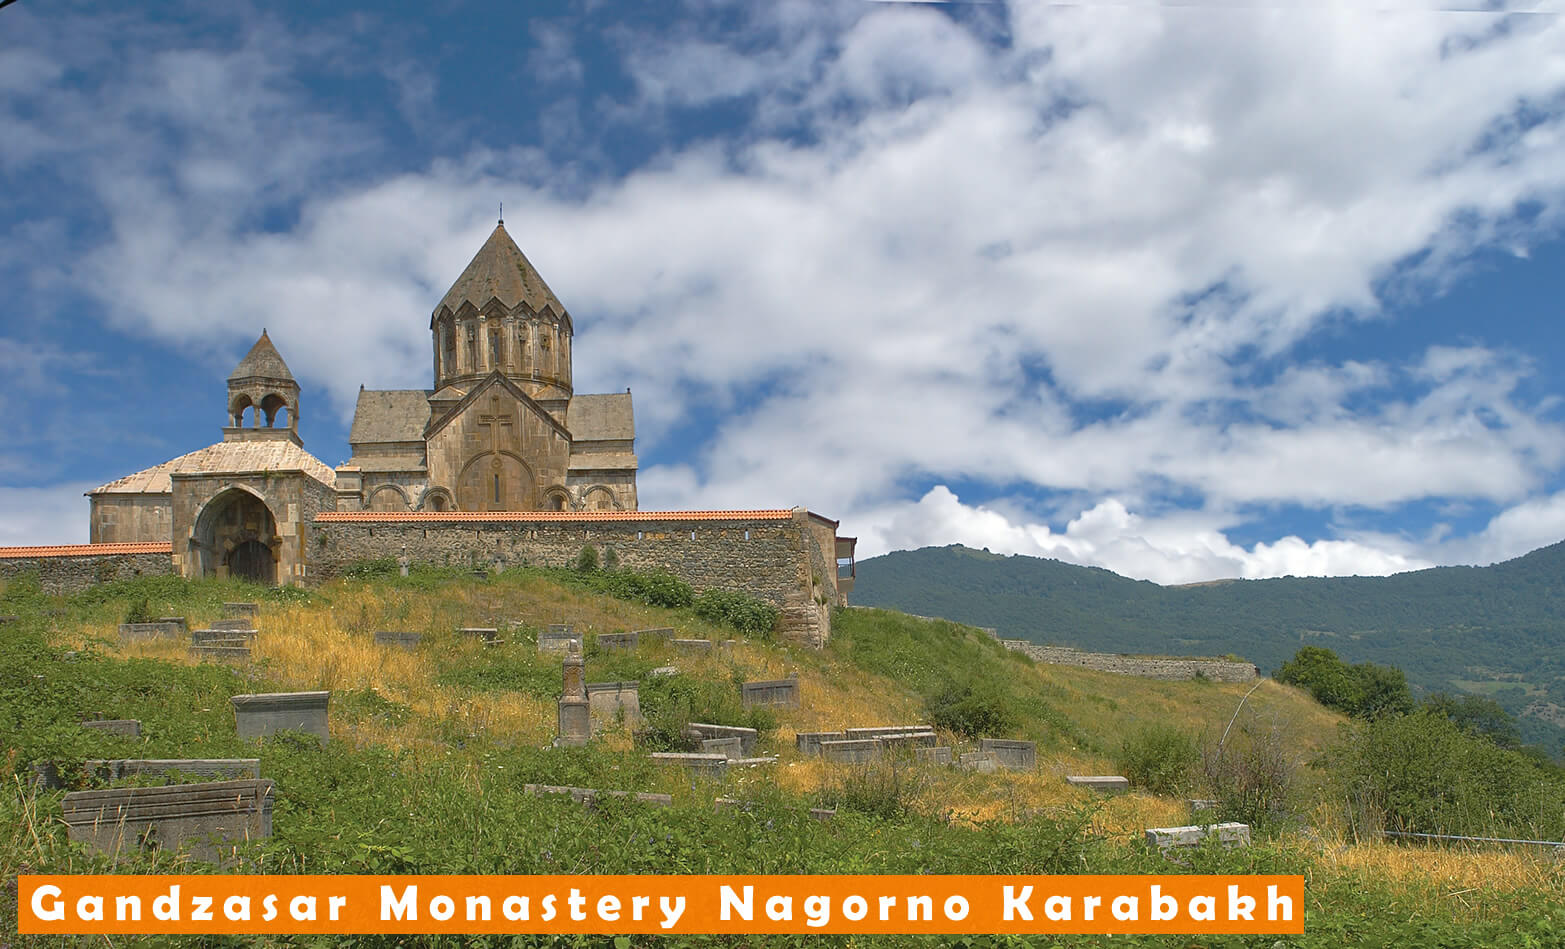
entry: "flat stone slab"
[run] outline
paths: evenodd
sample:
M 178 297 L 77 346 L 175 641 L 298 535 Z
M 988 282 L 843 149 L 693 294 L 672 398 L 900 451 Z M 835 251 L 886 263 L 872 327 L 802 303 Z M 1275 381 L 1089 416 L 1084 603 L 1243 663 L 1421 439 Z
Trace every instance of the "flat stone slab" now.
M 660 666 L 649 671 L 648 676 L 657 678 L 674 676 L 680 672 L 676 666 Z
M 814 732 L 796 733 L 796 748 L 801 754 L 814 755 L 820 754 L 820 745 L 822 741 L 841 741 L 847 739 L 846 732 Z
M 224 602 L 222 606 L 223 616 L 227 618 L 248 617 L 253 617 L 259 614 L 258 604 L 252 602 L 248 603 L 234 602 Z
M 837 812 L 836 808 L 811 808 L 809 814 L 811 818 L 820 821 L 830 821 L 835 817 Z
M 242 645 L 248 648 L 248 644 L 257 636 L 257 631 L 253 629 L 243 629 L 214 628 L 191 630 L 190 635 L 191 645 Z
M 289 730 L 313 734 L 323 743 L 329 740 L 328 719 L 329 691 L 234 695 L 230 701 L 235 711 L 237 736 L 244 739 L 262 738 L 280 731 Z
M 254 619 L 252 615 L 247 617 L 218 619 L 211 622 L 209 628 L 215 630 L 254 630 Z
M 161 617 L 155 622 L 167 624 L 175 624 L 183 628 L 187 628 L 187 619 L 183 616 L 172 616 L 168 617 Z
M 1070 784 L 1101 792 L 1111 792 L 1126 791 L 1130 788 L 1128 779 L 1122 776 L 1103 776 L 1067 776 L 1066 780 Z
M 585 690 L 590 710 L 591 721 L 594 728 L 607 727 L 621 720 L 632 727 L 638 726 L 642 720 L 639 702 L 639 681 L 618 681 L 614 682 L 586 683 Z
M 385 631 L 378 631 L 374 633 L 374 641 L 379 645 L 410 650 L 416 649 L 422 640 L 422 634 L 415 632 Z
M 869 761 L 879 757 L 883 749 L 880 739 L 864 739 L 828 740 L 820 742 L 821 755 L 825 761 L 833 763 L 853 763 Z
M 139 720 L 95 720 L 82 722 L 81 727 L 118 736 L 129 737 L 139 737 L 141 733 L 141 724 Z
M 734 726 L 727 726 L 704 723 L 689 723 L 686 727 L 686 734 L 691 740 L 698 741 L 714 738 L 736 737 L 741 739 L 745 754 L 752 754 L 758 740 L 758 732 L 753 728 Z
M 859 727 L 845 729 L 846 739 L 859 739 L 882 738 L 905 734 L 912 734 L 933 733 L 933 727 L 929 725 L 912 725 Z
M 159 621 L 158 622 L 118 624 L 118 637 L 123 641 L 132 641 L 182 637 L 186 631 L 183 622 L 178 623 Z
M 878 738 L 887 749 L 892 751 L 915 750 L 919 748 L 932 747 L 936 745 L 938 739 L 933 731 L 924 732 L 908 732 L 882 736 Z
M 800 695 L 799 680 L 795 678 L 776 680 L 765 680 L 743 683 L 740 688 L 743 707 L 767 706 L 794 707 L 800 705 Z
M 1012 770 L 1033 770 L 1036 766 L 1036 744 L 1030 741 L 984 738 L 979 740 L 980 750 L 992 754 L 999 765 Z
M 998 770 L 999 766 L 992 754 L 980 751 L 976 752 L 964 753 L 959 756 L 958 763 L 962 769 L 983 773 L 992 773 Z
M 256 779 L 260 777 L 260 759 L 250 758 L 236 759 L 127 759 L 89 760 L 84 763 L 84 770 L 89 776 L 98 780 L 109 781 L 136 776 L 157 776 L 174 773 L 216 780 Z
M 1234 822 L 1216 824 L 1160 828 L 1148 828 L 1145 832 L 1147 843 L 1166 852 L 1171 849 L 1197 847 L 1209 838 L 1215 837 L 1223 848 L 1228 849 L 1251 846 L 1250 825 Z
M 1220 804 L 1219 800 L 1205 799 L 1192 799 L 1187 802 L 1189 807 L 1192 811 L 1196 811 L 1214 809 L 1218 808 Z
M 952 750 L 949 746 L 936 746 L 932 747 L 914 747 L 914 753 L 917 760 L 936 764 L 949 765 L 953 763 Z
M 571 624 L 548 624 L 544 632 L 552 636 L 570 636 L 574 635 Z
M 733 758 L 728 761 L 729 767 L 756 767 L 776 764 L 779 759 L 774 756 L 760 756 L 756 757 Z
M 611 633 L 600 633 L 594 638 L 599 649 L 607 651 L 616 650 L 636 650 L 639 646 L 639 634 L 635 632 L 615 632 Z
M 618 790 L 603 790 L 566 786 L 555 786 L 536 784 L 525 784 L 524 789 L 525 793 L 536 795 L 550 794 L 568 796 L 574 800 L 590 808 L 601 798 L 631 799 L 638 802 L 663 807 L 671 807 L 673 802 L 671 795 L 663 793 L 643 792 L 634 792 Z
M 197 661 L 246 662 L 251 659 L 251 652 L 249 646 L 228 641 L 198 645 L 193 645 L 188 648 L 188 655 Z
M 499 629 L 491 627 L 470 627 L 457 629 L 458 634 L 470 638 L 480 639 L 486 645 L 493 645 L 500 642 Z
M 694 772 L 705 776 L 720 777 L 725 774 L 729 761 L 726 755 L 718 754 L 655 752 L 649 756 L 655 762 L 679 764 Z
M 701 741 L 702 753 L 711 754 L 721 754 L 731 760 L 743 757 L 743 740 L 735 736 L 728 738 L 719 738 L 705 739 Z
M 673 647 L 688 651 L 703 653 L 710 653 L 713 647 L 710 639 L 672 639 L 668 641 Z
M 275 784 L 270 779 L 246 779 L 148 788 L 104 789 L 67 793 L 62 802 L 69 838 L 112 858 L 148 845 L 171 850 L 184 850 L 199 860 L 220 861 L 225 850 L 250 840 L 270 837 Z
M 674 628 L 668 627 L 659 627 L 657 628 L 649 628 L 633 631 L 634 633 L 651 638 L 672 638 L 675 632 Z

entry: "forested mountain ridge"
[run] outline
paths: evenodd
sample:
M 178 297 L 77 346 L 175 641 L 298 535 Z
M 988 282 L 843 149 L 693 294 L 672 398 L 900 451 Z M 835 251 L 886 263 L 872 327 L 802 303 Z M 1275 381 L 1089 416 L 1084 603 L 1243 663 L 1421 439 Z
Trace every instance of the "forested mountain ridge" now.
M 997 555 L 958 546 L 897 552 L 859 562 L 852 602 L 997 628 L 1001 636 L 1113 652 L 1243 656 L 1269 672 L 1306 643 L 1327 646 L 1350 662 L 1368 661 L 1403 668 L 1413 686 L 1427 691 L 1456 690 L 1488 695 L 1522 718 L 1525 736 L 1557 752 L 1565 723 L 1565 542 L 1508 561 L 1485 567 L 1440 567 L 1383 577 L 1287 578 L 1227 581 L 1174 588 L 1128 579 L 1108 571 L 1034 557 Z

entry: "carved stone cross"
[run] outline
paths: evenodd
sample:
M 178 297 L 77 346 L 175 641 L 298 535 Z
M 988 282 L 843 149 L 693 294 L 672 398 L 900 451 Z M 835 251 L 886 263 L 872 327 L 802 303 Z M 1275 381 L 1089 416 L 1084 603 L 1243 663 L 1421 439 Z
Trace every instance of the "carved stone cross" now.
M 478 415 L 478 424 L 487 428 L 490 434 L 491 450 L 496 452 L 500 450 L 500 438 L 502 428 L 508 429 L 515 424 L 513 414 L 500 414 L 500 400 L 498 396 L 492 396 L 490 400 L 490 413 Z

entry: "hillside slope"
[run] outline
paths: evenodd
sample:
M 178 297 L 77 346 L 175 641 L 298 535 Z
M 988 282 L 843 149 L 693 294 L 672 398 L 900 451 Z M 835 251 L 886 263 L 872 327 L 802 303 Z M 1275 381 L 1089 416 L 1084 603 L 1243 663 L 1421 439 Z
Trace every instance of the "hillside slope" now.
M 1426 690 L 1462 690 L 1488 695 L 1522 718 L 1525 737 L 1557 752 L 1565 735 L 1556 725 L 1565 722 L 1565 546 L 1563 542 L 1490 567 L 1442 567 L 1384 577 L 1300 578 L 1231 581 L 1175 588 L 1127 579 L 1106 570 L 1023 556 L 1004 557 L 957 546 L 897 552 L 859 562 L 853 601 L 995 628 L 1005 637 L 1077 646 L 1093 650 L 1172 654 L 1239 655 L 1270 671 L 1306 643 L 1328 646 L 1350 662 L 1370 661 L 1403 668 L 1412 683 Z

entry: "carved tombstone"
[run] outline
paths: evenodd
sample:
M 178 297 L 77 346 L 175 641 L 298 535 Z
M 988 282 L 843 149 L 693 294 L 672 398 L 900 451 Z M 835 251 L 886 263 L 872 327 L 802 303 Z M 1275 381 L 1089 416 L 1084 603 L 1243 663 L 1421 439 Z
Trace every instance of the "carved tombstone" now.
M 562 746 L 579 747 L 585 745 L 590 737 L 591 729 L 590 703 L 585 688 L 584 664 L 579 641 L 571 640 L 562 663 L 562 696 L 558 704 L 558 736 L 555 744 Z

